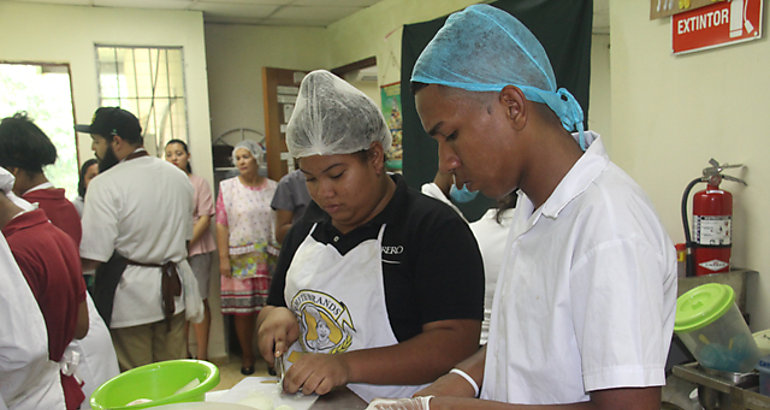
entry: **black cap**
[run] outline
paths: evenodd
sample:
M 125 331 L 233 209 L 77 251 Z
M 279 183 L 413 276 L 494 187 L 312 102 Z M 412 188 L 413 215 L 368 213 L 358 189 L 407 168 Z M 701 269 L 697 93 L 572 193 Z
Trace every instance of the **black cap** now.
M 122 138 L 129 140 L 141 139 L 141 127 L 137 118 L 131 113 L 118 107 L 101 107 L 96 110 L 90 125 L 79 124 L 75 126 L 75 131 L 101 135 L 101 136 L 106 137 L 118 135 Z

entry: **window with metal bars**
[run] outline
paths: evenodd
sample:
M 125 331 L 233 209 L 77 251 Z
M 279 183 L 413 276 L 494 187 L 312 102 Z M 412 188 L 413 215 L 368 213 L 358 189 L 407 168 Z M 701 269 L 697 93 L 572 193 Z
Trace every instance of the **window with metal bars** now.
M 99 82 L 100 106 L 118 106 L 135 114 L 139 120 L 142 127 L 145 147 L 151 155 L 161 156 L 166 142 L 172 139 L 188 140 L 188 126 L 185 97 L 185 92 L 183 51 L 181 47 L 143 47 L 96 45 Z

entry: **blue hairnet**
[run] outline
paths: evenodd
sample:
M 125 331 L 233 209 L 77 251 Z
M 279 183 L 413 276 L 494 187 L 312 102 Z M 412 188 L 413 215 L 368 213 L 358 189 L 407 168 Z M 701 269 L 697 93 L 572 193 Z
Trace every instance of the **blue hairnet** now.
M 369 149 L 372 142 L 380 142 L 386 152 L 390 149 L 392 137 L 381 111 L 371 99 L 350 84 L 326 70 L 317 70 L 308 74 L 302 81 L 295 107 L 286 129 L 286 144 L 291 155 L 296 158 L 319 155 L 347 154 Z
M 236 151 L 239 149 L 247 149 L 256 160 L 257 165 L 261 165 L 264 160 L 264 151 L 260 145 L 254 141 L 250 140 L 243 140 L 236 145 L 233 149 L 231 154 L 233 163 L 236 163 Z
M 530 101 L 546 104 L 560 119 L 565 129 L 579 131 L 581 149 L 586 150 L 583 132 L 583 110 L 572 94 L 564 88 L 557 89 L 555 76 L 546 52 L 535 36 L 515 17 L 504 11 L 489 5 L 472 5 L 460 12 L 452 14 L 420 55 L 414 67 L 411 81 L 429 84 L 438 84 L 478 92 L 499 91 L 509 84 L 519 88 Z

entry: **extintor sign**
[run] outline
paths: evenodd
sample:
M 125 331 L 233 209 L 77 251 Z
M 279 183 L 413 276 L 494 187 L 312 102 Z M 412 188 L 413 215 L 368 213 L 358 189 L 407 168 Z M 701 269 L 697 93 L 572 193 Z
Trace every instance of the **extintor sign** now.
M 720 2 L 690 11 L 674 15 L 672 19 L 672 47 L 675 54 L 686 53 L 753 40 L 761 38 L 761 33 L 763 0 L 734 0 L 727 2 Z

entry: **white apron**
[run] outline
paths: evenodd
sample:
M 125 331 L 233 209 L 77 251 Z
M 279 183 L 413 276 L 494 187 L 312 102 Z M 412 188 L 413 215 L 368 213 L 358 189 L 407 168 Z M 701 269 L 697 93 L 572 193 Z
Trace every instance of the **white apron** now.
M 381 255 L 381 243 L 386 225 L 381 226 L 377 239 L 365 240 L 343 256 L 331 245 L 322 244 L 311 237 L 316 225 L 298 248 L 287 272 L 284 296 L 288 306 L 298 317 L 300 332 L 299 339 L 291 347 L 287 355 L 287 369 L 303 352 L 336 354 L 350 351 L 394 345 L 398 342 L 390 326 L 385 300 Z M 424 386 L 380 385 L 351 383 L 346 386 L 367 402 L 377 397 L 389 398 L 409 397 Z

